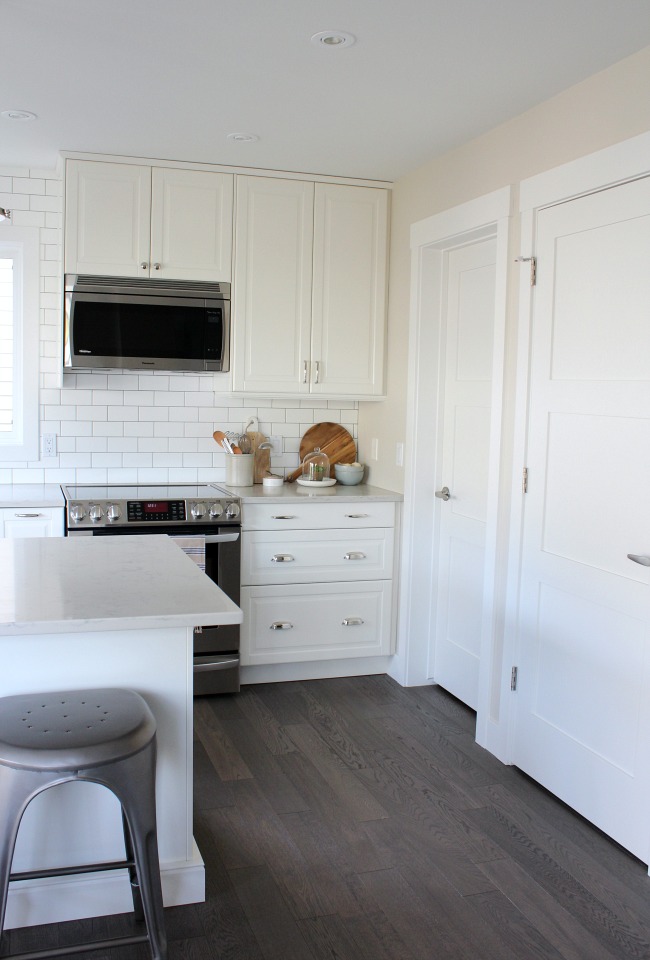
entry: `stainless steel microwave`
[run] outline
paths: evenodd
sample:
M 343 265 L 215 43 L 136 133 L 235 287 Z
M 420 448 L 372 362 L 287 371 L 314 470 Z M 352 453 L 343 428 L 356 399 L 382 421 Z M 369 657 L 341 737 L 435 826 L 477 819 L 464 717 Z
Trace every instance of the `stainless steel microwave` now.
M 112 368 L 117 369 L 188 371 L 225 371 L 229 370 L 230 314 L 230 284 L 65 274 L 64 289 L 64 369 Z

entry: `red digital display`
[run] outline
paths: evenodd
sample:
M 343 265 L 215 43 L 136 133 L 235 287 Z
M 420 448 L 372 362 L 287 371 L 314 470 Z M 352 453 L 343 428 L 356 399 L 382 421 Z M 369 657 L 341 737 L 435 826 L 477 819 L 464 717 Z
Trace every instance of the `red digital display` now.
M 164 513 L 168 512 L 169 508 L 168 502 L 162 501 L 157 502 L 147 502 L 143 503 L 143 507 L 144 513 Z

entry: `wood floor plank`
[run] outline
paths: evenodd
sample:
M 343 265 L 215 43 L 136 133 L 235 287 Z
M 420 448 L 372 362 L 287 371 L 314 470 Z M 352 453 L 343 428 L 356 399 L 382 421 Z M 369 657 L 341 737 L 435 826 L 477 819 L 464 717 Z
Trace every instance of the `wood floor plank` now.
M 359 821 L 379 819 L 388 815 L 381 805 L 354 775 L 346 767 L 337 755 L 309 724 L 305 724 L 287 726 L 287 731 L 294 743 L 309 761 L 328 782 L 333 792 L 337 794 L 349 810 L 349 815 Z
M 194 726 L 199 739 L 203 746 L 208 757 L 222 781 L 245 779 L 250 779 L 252 774 L 230 740 L 225 733 L 222 724 L 213 710 L 210 701 L 215 698 L 197 698 L 195 702 L 194 715 Z
M 239 705 L 240 709 L 249 722 L 256 733 L 272 755 L 277 755 L 295 751 L 295 747 L 291 740 L 286 734 L 281 723 L 276 718 L 273 713 L 253 688 L 243 688 L 239 698 Z

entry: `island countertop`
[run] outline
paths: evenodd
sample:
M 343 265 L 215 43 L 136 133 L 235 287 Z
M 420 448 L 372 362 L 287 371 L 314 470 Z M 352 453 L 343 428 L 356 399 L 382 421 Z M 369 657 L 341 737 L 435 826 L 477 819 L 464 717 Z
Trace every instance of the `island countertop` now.
M 35 538 L 0 540 L 0 636 L 72 633 L 76 632 L 179 627 L 241 623 L 242 611 L 165 535 L 136 536 L 126 535 L 117 537 Z

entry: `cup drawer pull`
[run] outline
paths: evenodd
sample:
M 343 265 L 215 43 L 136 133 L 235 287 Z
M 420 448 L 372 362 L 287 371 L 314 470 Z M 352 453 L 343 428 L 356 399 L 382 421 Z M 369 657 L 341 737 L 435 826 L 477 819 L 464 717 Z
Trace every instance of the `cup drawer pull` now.
M 295 516 L 289 515 L 275 515 L 271 517 L 273 518 L 271 519 L 285 520 L 291 520 L 295 519 Z
M 356 551 L 352 551 L 345 554 L 343 558 L 345 560 L 361 560 L 366 558 L 366 555 L 362 552 Z
M 294 556 L 287 554 L 276 554 L 271 557 L 271 562 L 277 563 L 290 562 L 295 560 Z
M 288 630 L 293 628 L 293 624 L 289 622 L 280 621 L 276 621 L 270 625 L 270 629 L 275 630 Z
M 342 626 L 350 626 L 363 625 L 364 623 L 364 619 L 357 617 L 350 617 L 342 619 Z
M 360 513 L 356 514 L 345 514 L 346 518 L 353 519 L 363 519 L 368 517 L 369 515 L 365 513 Z

